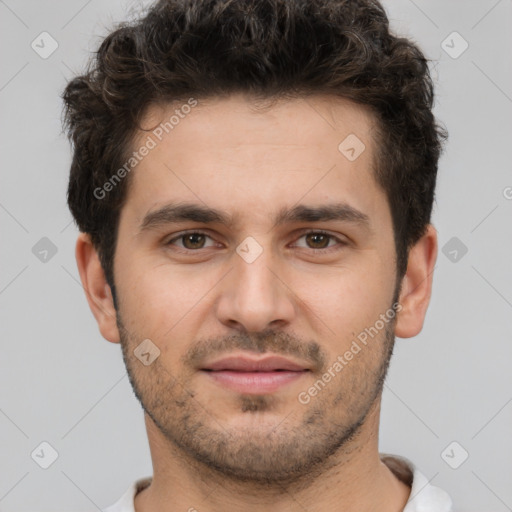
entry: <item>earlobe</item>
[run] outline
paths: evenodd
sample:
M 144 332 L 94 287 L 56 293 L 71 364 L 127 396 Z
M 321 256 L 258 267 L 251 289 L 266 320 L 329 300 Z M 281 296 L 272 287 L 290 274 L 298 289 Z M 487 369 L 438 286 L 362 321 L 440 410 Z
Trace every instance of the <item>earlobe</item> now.
M 416 336 L 422 329 L 431 295 L 434 268 L 437 257 L 437 233 L 434 226 L 430 224 L 424 236 L 410 249 L 407 271 L 403 279 L 399 300 L 401 307 L 394 332 L 397 337 L 407 338 Z
M 120 340 L 116 319 L 116 312 L 110 287 L 107 283 L 103 269 L 100 262 L 98 254 L 92 243 L 89 235 L 85 233 L 80 233 L 77 240 L 75 254 L 78 268 L 81 280 L 89 306 L 98 324 L 99 329 L 103 337 L 109 341 L 117 344 Z

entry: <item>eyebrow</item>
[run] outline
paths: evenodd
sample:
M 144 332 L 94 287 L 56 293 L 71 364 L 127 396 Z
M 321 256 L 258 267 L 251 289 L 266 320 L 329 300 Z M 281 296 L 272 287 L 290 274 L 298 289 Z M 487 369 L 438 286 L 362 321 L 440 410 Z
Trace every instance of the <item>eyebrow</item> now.
M 219 223 L 228 227 L 234 227 L 239 216 L 234 216 L 226 212 L 195 203 L 171 203 L 146 214 L 139 227 L 139 232 L 145 231 L 169 224 L 190 221 L 205 224 Z M 342 202 L 318 206 L 299 205 L 292 208 L 282 208 L 273 219 L 273 228 L 288 223 L 300 222 L 343 221 L 357 225 L 372 232 L 372 224 L 368 215 L 348 204 Z

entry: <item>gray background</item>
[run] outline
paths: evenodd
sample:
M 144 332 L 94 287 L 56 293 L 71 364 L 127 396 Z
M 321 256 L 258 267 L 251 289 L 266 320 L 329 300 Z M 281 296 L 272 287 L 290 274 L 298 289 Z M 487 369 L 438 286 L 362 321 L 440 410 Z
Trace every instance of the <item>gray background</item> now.
M 61 91 L 72 74 L 83 69 L 90 50 L 95 49 L 114 21 L 126 20 L 126 13 L 141 2 L 85 0 L 50 1 L 0 0 L 0 30 L 2 57 L 0 84 L 1 121 L 0 262 L 1 355 L 0 360 L 0 511 L 93 511 L 115 502 L 133 480 L 152 473 L 142 411 L 132 392 L 121 357 L 120 347 L 102 339 L 87 305 L 79 280 L 74 257 L 75 229 L 64 200 L 71 151 L 61 131 Z M 434 484 L 449 490 L 458 510 L 497 512 L 512 510 L 512 276 L 510 269 L 512 250 L 512 70 L 510 65 L 512 5 L 511 0 L 461 1 L 385 1 L 394 29 L 415 39 L 432 60 L 437 86 L 436 114 L 450 131 L 449 145 L 441 161 L 434 221 L 439 233 L 440 251 L 435 272 L 433 296 L 423 332 L 414 339 L 398 339 L 394 358 L 384 392 L 380 451 L 408 456 Z M 59 43 L 56 51 L 44 60 L 30 45 L 45 30 Z M 39 466 L 50 453 L 37 447 L 45 440 L 58 452 L 58 459 L 46 470 Z M 470 45 L 460 56 L 464 43 L 454 30 Z

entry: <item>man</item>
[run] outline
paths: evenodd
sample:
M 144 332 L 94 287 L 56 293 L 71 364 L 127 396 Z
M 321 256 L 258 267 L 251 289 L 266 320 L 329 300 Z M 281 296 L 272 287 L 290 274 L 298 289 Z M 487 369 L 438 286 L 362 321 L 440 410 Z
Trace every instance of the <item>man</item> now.
M 429 224 L 443 134 L 432 115 L 432 84 L 424 56 L 412 43 L 389 33 L 387 16 L 377 1 L 311 0 L 161 0 L 139 21 L 120 27 L 104 40 L 88 73 L 70 81 L 64 93 L 67 128 L 74 147 L 68 195 L 69 206 L 81 231 L 75 249 L 81 279 L 102 336 L 120 345 L 131 383 L 143 408 L 155 475 L 137 480 L 108 512 L 240 511 L 449 511 L 452 503 L 446 493 L 430 484 L 409 460 L 378 453 L 379 414 L 383 385 L 396 336 L 413 337 L 421 331 L 430 296 L 437 247 L 436 230 Z

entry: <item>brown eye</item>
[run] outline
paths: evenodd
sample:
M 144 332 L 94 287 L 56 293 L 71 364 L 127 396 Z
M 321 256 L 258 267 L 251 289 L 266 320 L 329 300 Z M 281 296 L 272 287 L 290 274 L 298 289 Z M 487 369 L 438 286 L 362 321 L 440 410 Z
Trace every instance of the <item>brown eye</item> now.
M 179 237 L 182 239 L 183 245 L 186 249 L 198 249 L 203 248 L 205 241 L 205 235 L 198 233 L 190 233 Z
M 309 231 L 302 234 L 294 245 L 298 248 L 320 255 L 344 249 L 347 244 L 347 242 L 327 232 L 321 231 Z
M 215 242 L 207 233 L 191 231 L 176 236 L 165 243 L 165 245 L 170 246 L 174 246 L 184 251 L 193 251 L 215 246 Z
M 332 237 L 328 235 L 321 233 L 310 233 L 306 235 L 305 234 L 308 245 L 315 249 L 321 249 L 326 248 L 329 244 L 330 240 Z

